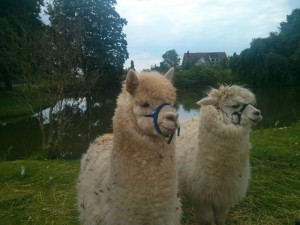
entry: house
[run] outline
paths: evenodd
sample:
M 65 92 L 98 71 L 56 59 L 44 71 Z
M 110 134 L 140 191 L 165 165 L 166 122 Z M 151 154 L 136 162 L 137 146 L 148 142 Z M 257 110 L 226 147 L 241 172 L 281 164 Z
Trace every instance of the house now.
M 185 52 L 183 57 L 182 64 L 182 65 L 189 64 L 196 65 L 200 65 L 206 63 L 210 63 L 214 64 L 220 62 L 224 59 L 227 59 L 227 56 L 225 52 L 216 52 L 198 53 L 190 53 L 189 50 L 186 54 Z

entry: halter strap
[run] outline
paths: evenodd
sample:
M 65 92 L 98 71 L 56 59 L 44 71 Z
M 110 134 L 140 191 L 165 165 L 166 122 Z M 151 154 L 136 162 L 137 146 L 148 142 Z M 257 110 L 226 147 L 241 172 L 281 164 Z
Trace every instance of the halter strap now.
M 167 103 L 162 103 L 155 111 L 154 113 L 145 115 L 145 117 L 148 117 L 153 118 L 155 128 L 157 132 L 163 136 L 164 136 L 162 132 L 159 127 L 158 120 L 158 116 L 163 107 L 168 106 L 166 105 L 171 105 Z M 170 144 L 174 135 L 175 132 L 171 133 L 173 134 L 168 135 L 169 138 L 167 143 Z M 178 137 L 180 133 L 180 128 L 178 128 Z
M 236 111 L 232 113 L 232 115 L 236 115 L 238 117 L 238 121 L 237 124 L 240 125 L 241 117 L 241 115 L 246 108 L 249 104 L 243 104 L 243 105 L 239 111 Z
M 170 144 L 172 140 L 175 133 L 176 132 L 174 132 L 170 134 L 169 137 L 167 144 Z M 177 136 L 180 136 L 180 127 L 178 127 L 177 132 Z
M 154 122 L 154 125 L 156 130 L 159 134 L 163 135 L 159 127 L 158 122 L 158 117 L 159 113 L 163 107 L 169 105 L 168 103 L 164 103 L 162 104 L 158 107 L 154 113 L 145 115 L 145 117 L 149 117 L 153 118 Z

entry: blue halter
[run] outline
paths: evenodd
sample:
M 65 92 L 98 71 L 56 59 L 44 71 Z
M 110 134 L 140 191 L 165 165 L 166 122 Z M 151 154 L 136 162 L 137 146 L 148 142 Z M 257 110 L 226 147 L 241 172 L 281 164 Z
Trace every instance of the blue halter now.
M 249 104 L 243 104 L 243 105 L 239 111 L 236 111 L 231 114 L 237 116 L 238 120 L 237 124 L 240 125 L 241 120 L 241 116 L 243 112 L 246 108 L 248 105 L 251 105 Z
M 171 105 L 167 103 L 162 103 L 155 111 L 154 113 L 145 115 L 145 117 L 149 117 L 153 118 L 155 128 L 158 133 L 164 136 L 159 127 L 158 122 L 158 116 L 161 110 L 164 106 Z M 170 144 L 173 138 L 175 132 L 173 132 L 173 133 L 169 135 L 168 144 Z M 180 126 L 178 129 L 178 137 L 180 134 Z

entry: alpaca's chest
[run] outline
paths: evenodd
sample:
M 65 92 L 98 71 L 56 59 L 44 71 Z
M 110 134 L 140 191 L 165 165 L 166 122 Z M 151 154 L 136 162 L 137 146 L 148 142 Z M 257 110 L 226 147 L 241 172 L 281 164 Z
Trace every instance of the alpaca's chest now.
M 112 161 L 110 175 L 111 183 L 116 184 L 116 188 L 124 189 L 129 190 L 138 194 L 149 193 L 156 195 L 163 191 L 163 187 L 172 187 L 176 182 L 176 177 L 175 158 L 168 156 L 156 157 L 148 158 L 138 158 L 118 157 Z
M 124 224 L 128 225 L 135 224 L 154 225 L 177 224 L 175 221 L 179 223 L 181 212 L 179 199 L 176 199 L 176 201 L 163 201 L 158 199 L 155 203 L 150 204 L 146 204 L 143 202 L 132 204 L 131 202 L 127 202 L 127 204 L 122 204 L 119 202 L 115 202 L 113 208 L 110 213 L 106 217 L 110 224 Z M 120 221 L 124 221 L 124 223 L 120 223 Z
M 211 149 L 206 148 L 205 151 L 200 151 L 200 154 L 198 156 L 198 171 L 199 171 L 214 177 L 234 177 L 232 178 L 243 176 L 248 173 L 249 169 L 249 154 L 248 150 L 238 149 L 235 151 L 229 151 L 230 149 L 214 147 L 216 148 L 209 148 Z
M 175 172 L 175 159 L 174 155 L 176 150 L 162 149 L 161 150 L 155 149 L 140 148 L 129 151 L 116 151 L 112 154 L 111 163 L 111 170 L 114 176 L 113 177 L 122 175 L 123 178 L 131 180 L 132 179 L 136 181 L 140 180 L 144 181 L 146 178 L 150 180 L 161 179 L 158 177 L 165 176 L 169 176 Z
M 129 224 L 145 224 L 146 220 L 149 224 L 165 224 L 165 221 L 176 218 L 179 214 L 180 206 L 179 199 L 177 195 L 177 191 L 175 167 L 174 163 L 145 161 L 135 161 L 131 163 L 122 163 L 112 170 L 110 176 L 110 203 L 114 205 L 113 213 L 116 220 L 117 221 L 132 219 Z

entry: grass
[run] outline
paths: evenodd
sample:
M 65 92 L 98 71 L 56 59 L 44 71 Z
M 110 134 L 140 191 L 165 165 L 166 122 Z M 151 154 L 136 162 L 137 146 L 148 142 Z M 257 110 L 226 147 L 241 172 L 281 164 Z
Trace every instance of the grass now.
M 294 225 L 296 219 L 300 217 L 300 122 L 286 128 L 261 129 L 253 132 L 251 136 L 253 147 L 251 151 L 251 155 L 252 175 L 248 192 L 247 197 L 232 209 L 227 220 L 227 225 Z M 6 161 L 0 161 L 0 220 L 2 225 L 39 224 L 78 224 L 76 208 L 76 192 L 75 185 L 79 170 L 79 161 L 57 161 L 25 160 L 12 162 Z M 193 218 L 193 211 L 189 203 L 183 201 L 184 208 L 183 225 L 195 225 Z M 25 169 L 25 175 L 21 176 L 21 171 L 22 165 Z
M 37 161 L 26 160 L 14 162 L 2 161 L 0 164 L 0 220 L 2 225 L 9 225 L 34 224 L 38 225 L 55 224 L 78 224 L 77 219 L 76 205 L 75 198 L 76 194 L 75 185 L 79 168 L 79 161 Z M 21 172 L 23 166 L 25 170 L 25 173 L 22 177 Z
M 300 122 L 286 128 L 261 129 L 253 132 L 251 136 L 251 140 L 253 147 L 251 151 L 251 163 L 252 173 L 249 187 L 246 198 L 235 207 L 231 211 L 227 220 L 228 225 L 294 225 L 296 219 L 300 219 Z M 185 212 L 184 217 L 185 225 L 195 225 L 192 215 L 193 211 L 189 204 L 185 202 Z

